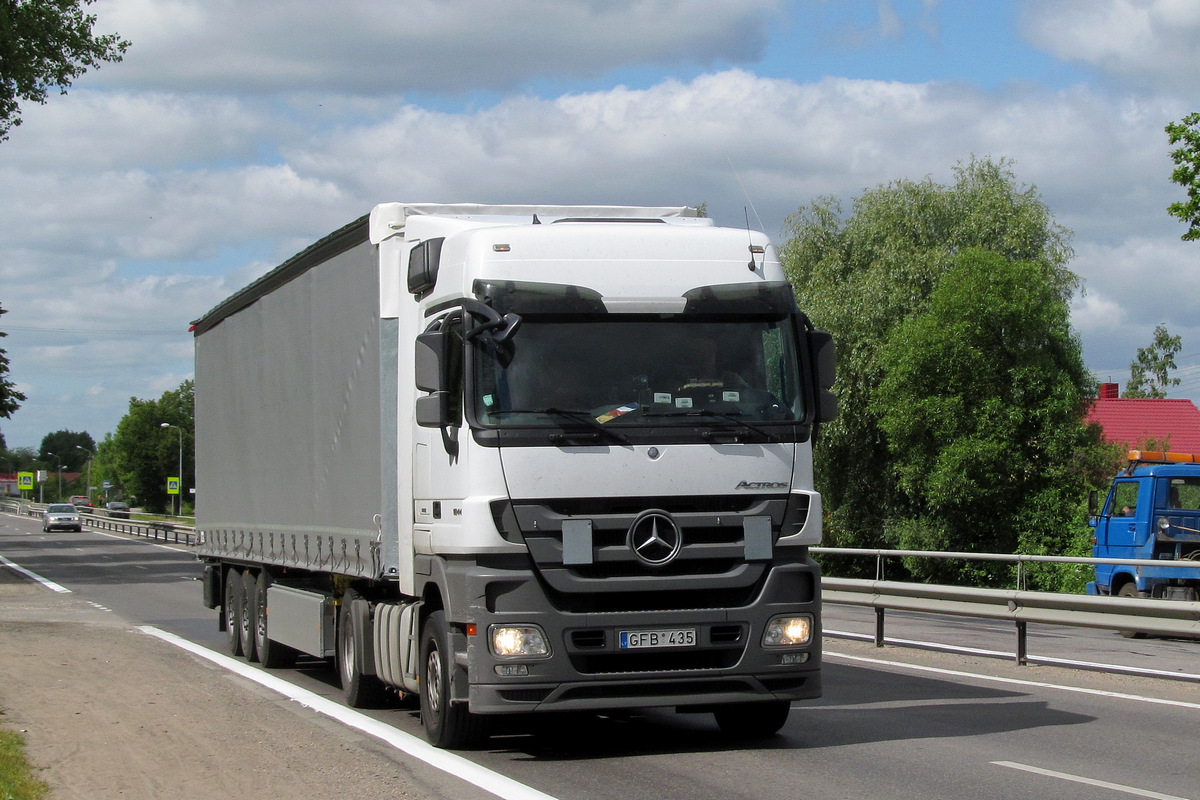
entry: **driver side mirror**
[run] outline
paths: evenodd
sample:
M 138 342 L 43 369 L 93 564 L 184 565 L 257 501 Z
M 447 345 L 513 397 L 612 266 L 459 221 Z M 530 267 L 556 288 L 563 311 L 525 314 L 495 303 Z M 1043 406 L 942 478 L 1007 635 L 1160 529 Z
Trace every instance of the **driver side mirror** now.
M 824 331 L 814 330 L 809 332 L 808 339 L 812 365 L 816 372 L 816 386 L 818 394 L 817 422 L 829 422 L 836 419 L 838 407 L 837 397 L 831 391 L 836 375 L 836 359 L 832 335 Z

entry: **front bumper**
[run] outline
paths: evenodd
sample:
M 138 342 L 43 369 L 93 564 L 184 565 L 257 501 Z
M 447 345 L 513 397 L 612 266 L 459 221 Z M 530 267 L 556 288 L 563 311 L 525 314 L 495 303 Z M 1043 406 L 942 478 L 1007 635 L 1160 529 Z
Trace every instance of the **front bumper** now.
M 529 571 L 468 569 L 446 575 L 471 597 L 482 599 L 461 622 L 475 622 L 477 636 L 466 636 L 458 625 L 454 636 L 461 676 L 456 682 L 456 699 L 469 699 L 471 712 L 486 714 L 665 707 L 700 709 L 733 703 L 811 699 L 821 696 L 821 644 L 819 570 L 808 559 L 772 566 L 753 602 L 733 608 L 700 608 L 570 613 L 555 609 L 535 577 Z M 504 658 L 494 656 L 488 644 L 487 630 L 492 624 L 537 625 L 544 631 L 552 651 L 548 656 Z M 805 646 L 765 648 L 760 643 L 768 620 L 779 614 L 808 614 L 813 618 L 812 636 Z M 619 632 L 689 628 L 696 631 L 696 646 L 629 651 L 619 648 Z M 497 667 L 520 665 L 525 675 L 497 674 Z

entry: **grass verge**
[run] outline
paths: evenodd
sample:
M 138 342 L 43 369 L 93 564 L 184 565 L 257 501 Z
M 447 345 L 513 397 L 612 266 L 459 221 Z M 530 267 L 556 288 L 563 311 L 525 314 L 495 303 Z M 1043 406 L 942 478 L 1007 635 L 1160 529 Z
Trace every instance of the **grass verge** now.
M 48 796 L 49 788 L 47 784 L 36 777 L 32 766 L 25 757 L 24 737 L 18 733 L 0 727 L 0 800 L 43 800 Z

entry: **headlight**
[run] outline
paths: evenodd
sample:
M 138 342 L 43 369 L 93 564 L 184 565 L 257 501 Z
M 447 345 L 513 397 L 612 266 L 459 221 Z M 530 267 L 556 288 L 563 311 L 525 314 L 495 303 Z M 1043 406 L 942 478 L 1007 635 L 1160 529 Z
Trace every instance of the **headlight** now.
M 549 655 L 550 649 L 543 631 L 537 626 L 526 625 L 524 626 L 491 626 L 490 631 L 490 641 L 493 654 L 500 657 L 528 657 Z
M 811 641 L 813 630 L 813 619 L 811 615 L 784 616 L 774 617 L 768 622 L 763 634 L 762 643 L 763 647 L 780 647 L 806 645 Z

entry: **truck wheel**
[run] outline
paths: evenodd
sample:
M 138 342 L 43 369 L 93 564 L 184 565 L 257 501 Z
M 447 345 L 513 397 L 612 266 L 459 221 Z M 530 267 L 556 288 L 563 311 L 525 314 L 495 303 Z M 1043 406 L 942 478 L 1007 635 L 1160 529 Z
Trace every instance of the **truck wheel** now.
M 1135 583 L 1131 581 L 1123 585 L 1118 592 L 1118 597 L 1131 597 L 1136 598 L 1140 596 Z M 1146 638 L 1146 633 L 1132 630 L 1121 630 L 1120 633 L 1122 637 L 1137 639 Z
M 453 657 L 449 647 L 449 633 L 443 611 L 431 613 L 422 628 L 420 654 L 420 695 L 421 719 L 428 741 L 436 747 L 455 749 L 470 748 L 485 737 L 484 720 L 479 716 L 470 713 L 466 703 L 451 703 L 450 683 Z
M 241 615 L 239 632 L 242 651 L 247 660 L 256 663 L 259 659 L 255 644 L 254 629 L 257 616 L 255 588 L 257 577 L 254 571 L 248 569 L 243 572 L 241 591 Z
M 240 634 L 241 626 L 241 593 L 242 575 L 240 570 L 230 568 L 225 574 L 224 608 L 225 626 L 228 650 L 235 657 L 241 656 L 243 652 Z
M 255 613 L 254 628 L 254 637 L 255 649 L 264 668 L 285 668 L 293 666 L 297 657 L 297 651 L 286 645 L 273 641 L 269 637 L 268 621 L 267 592 L 272 579 L 264 568 L 259 574 L 255 585 L 254 602 Z
M 377 676 L 364 674 L 359 654 L 366 645 L 366 641 L 358 639 L 370 624 L 368 607 L 355 590 L 347 590 L 343 596 L 338 620 L 337 635 L 337 665 L 346 702 L 351 708 L 370 708 L 382 706 L 386 696 L 386 688 Z
M 790 701 L 770 701 L 753 703 L 737 704 L 714 709 L 714 717 L 723 734 L 740 739 L 754 739 L 768 737 L 778 732 L 786 722 L 790 709 Z

